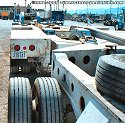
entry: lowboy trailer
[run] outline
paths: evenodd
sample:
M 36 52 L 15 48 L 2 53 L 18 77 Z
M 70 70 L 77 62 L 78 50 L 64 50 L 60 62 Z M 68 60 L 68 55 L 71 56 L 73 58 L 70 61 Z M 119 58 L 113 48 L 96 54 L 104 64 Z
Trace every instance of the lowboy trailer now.
M 68 41 L 63 48 L 61 46 L 63 41 L 65 42 L 65 40 L 58 41 L 51 37 L 46 35 L 35 27 L 29 26 L 25 27 L 19 26 L 12 27 L 10 49 L 11 47 L 11 62 L 10 66 L 12 74 L 19 71 L 19 67 L 22 67 L 22 71 L 26 72 L 23 67 L 25 66 L 23 59 L 27 62 L 26 66 L 29 65 L 28 59 L 33 57 L 39 58 L 41 69 L 42 67 L 43 72 L 47 71 L 46 67 L 50 64 L 50 58 L 51 44 L 53 41 L 58 49 L 52 50 L 51 69 L 51 73 L 50 77 L 41 77 L 36 78 L 32 90 L 29 79 L 24 77 L 10 77 L 8 100 L 8 123 L 33 123 L 33 110 L 35 109 L 37 113 L 37 122 L 41 123 L 84 123 L 82 122 L 89 123 L 125 123 L 125 108 L 124 104 L 125 100 L 124 95 L 124 69 L 120 66 L 124 66 L 124 62 L 125 46 L 115 46 L 110 43 L 110 46 L 104 43 L 100 45 L 90 44 L 79 44 L 72 46 L 73 40 L 72 42 Z M 112 62 L 113 63 L 109 62 L 111 57 Z M 39 56 L 35 55 L 39 52 Z M 70 42 L 72 45 L 67 44 Z M 30 50 L 33 48 L 35 50 Z

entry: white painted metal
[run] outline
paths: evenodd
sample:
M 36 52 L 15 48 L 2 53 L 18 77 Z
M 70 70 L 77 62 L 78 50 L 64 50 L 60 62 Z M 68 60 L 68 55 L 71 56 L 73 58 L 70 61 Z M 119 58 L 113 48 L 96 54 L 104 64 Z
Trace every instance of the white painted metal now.
M 51 76 L 57 79 L 61 86 L 64 90 L 70 99 L 77 119 L 78 119 L 78 123 L 82 123 L 80 119 L 87 119 L 84 121 L 91 123 L 92 123 L 92 118 L 94 123 L 98 123 L 102 118 L 102 123 L 110 122 L 111 123 L 121 123 L 125 122 L 125 114 L 123 113 L 104 98 L 103 98 L 97 90 L 95 84 L 95 79 L 91 76 L 94 76 L 98 59 L 101 56 L 106 54 L 106 53 L 108 49 L 109 54 L 112 53 L 125 53 L 125 47 L 121 47 L 119 46 L 118 45 L 117 50 L 110 47 L 105 47 L 104 43 L 100 45 L 88 44 L 82 44 L 78 41 L 66 40 L 58 38 L 60 37 L 54 36 L 50 36 L 52 35 L 47 36 L 40 31 L 39 29 L 34 29 L 37 27 L 30 27 L 33 29 L 25 30 L 27 29 L 22 30 L 22 26 L 21 29 L 15 30 L 17 29 L 13 29 L 11 32 L 11 50 L 13 53 L 13 46 L 17 43 L 19 43 L 21 47 L 21 52 L 24 45 L 24 43 L 27 47 L 31 44 L 30 43 L 35 45 L 38 49 L 29 53 L 28 49 L 26 50 L 27 56 L 26 54 L 26 59 L 29 57 L 38 57 L 42 60 L 42 66 L 47 65 L 50 61 L 50 55 L 49 53 L 51 49 L 57 49 L 53 51 L 53 52 Z M 76 58 L 75 59 L 74 65 L 71 61 L 67 60 L 71 58 L 72 57 Z M 85 60 L 84 62 L 84 60 L 87 55 L 87 61 Z M 54 44 L 53 48 L 50 42 Z M 94 111 L 96 113 L 96 117 L 94 113 Z M 89 115 L 90 111 L 92 113 Z M 72 47 L 67 47 L 67 46 L 71 46 Z M 85 116 L 85 112 L 87 112 L 86 114 Z M 12 55 L 11 58 L 13 58 Z M 89 109 L 92 108 L 92 110 Z
M 123 31 L 115 31 L 111 30 L 113 31 L 109 30 L 106 31 L 95 28 L 89 27 L 85 27 L 90 30 L 93 36 L 104 39 L 110 41 L 114 43 L 116 43 L 120 45 L 125 45 L 125 40 L 124 36 L 125 32 Z
M 52 67 L 51 76 L 56 78 L 69 97 L 71 101 L 77 119 L 81 116 L 80 120 L 81 119 L 86 119 L 85 121 L 92 123 L 91 122 L 93 118 L 93 123 L 99 123 L 97 122 L 101 117 L 103 123 L 107 122 L 116 123 L 125 122 L 125 114 L 120 111 L 120 110 L 124 111 L 125 106 L 117 102 L 116 102 L 112 99 L 111 98 L 109 103 L 108 101 L 109 99 L 105 98 L 105 99 L 100 95 L 96 88 L 95 83 L 95 79 L 91 76 L 94 76 L 96 68 L 96 67 L 99 57 L 106 54 L 107 50 L 109 50 L 109 54 L 116 53 L 125 53 L 125 46 L 117 46 L 117 50 L 106 47 L 104 46 L 107 45 L 108 47 L 108 43 L 110 43 L 109 46 L 113 45 L 115 44 L 108 42 L 103 42 L 103 43 L 99 45 L 89 44 L 85 44 L 69 47 L 54 50 L 53 52 Z M 83 61 L 84 56 L 89 56 L 90 58 L 90 62 L 89 60 L 88 64 L 84 64 Z M 75 64 L 69 61 L 70 56 L 75 58 Z M 81 114 L 84 110 L 84 114 L 91 111 L 91 114 L 81 115 Z M 82 105 L 80 101 L 80 100 L 82 96 L 83 98 Z M 95 109 L 90 109 L 90 107 L 92 107 Z M 91 105 L 89 104 L 91 101 Z M 96 115 L 94 113 L 95 111 Z M 88 119 L 85 118 L 88 117 Z
M 96 67 L 97 63 L 99 57 L 105 54 L 105 50 L 102 51 L 103 48 L 104 50 L 105 46 L 99 46 L 92 44 L 81 44 L 79 45 L 70 47 L 59 49 L 58 49 L 55 51 L 61 52 L 65 52 L 67 54 L 68 58 L 73 57 L 77 60 L 76 61 L 75 64 L 83 70 L 92 76 L 96 75 L 95 74 Z M 85 64 L 83 62 L 83 60 L 85 56 L 89 56 L 90 60 L 87 64 Z
M 44 39 L 45 38 L 46 40 L 47 37 L 45 33 L 44 33 L 38 28 L 32 25 L 26 26 L 18 25 L 14 25 L 12 26 L 11 35 L 11 39 Z
M 83 111 L 90 110 L 87 106 L 91 100 L 92 106 L 93 107 L 94 105 L 95 110 L 95 114 L 93 113 L 90 114 L 93 119 L 93 123 L 97 123 L 98 116 L 101 116 L 102 120 L 103 121 L 109 123 L 107 122 L 114 123 L 121 123 L 125 122 L 125 114 L 123 113 L 111 104 L 107 100 L 102 97 L 96 89 L 95 82 L 94 78 L 93 78 L 78 67 L 74 64 L 69 61 L 68 58 L 65 53 L 62 53 L 58 51 L 54 51 L 53 58 L 53 63 L 52 74 L 51 76 L 56 78 L 58 82 L 59 82 L 61 86 L 65 91 L 69 97 L 71 101 L 75 114 L 77 119 L 79 118 Z M 82 100 L 84 101 L 80 102 L 81 97 L 84 99 Z M 91 117 L 89 121 L 89 119 L 87 120 L 88 122 L 91 121 Z M 85 108 L 83 104 L 80 103 L 85 103 Z M 97 117 L 95 117 L 95 115 L 97 112 Z
M 50 43 L 51 43 L 49 39 L 11 39 L 11 59 L 27 59 L 29 57 L 44 57 L 42 58 L 46 57 L 49 57 L 50 49 Z M 16 52 L 25 52 L 25 57 L 17 57 L 13 54 Z M 15 45 L 20 45 L 20 49 L 21 48 L 19 51 L 15 51 L 14 48 Z M 30 51 L 29 47 L 30 45 L 34 45 L 35 46 L 35 50 L 34 51 Z M 23 47 L 26 47 L 26 50 L 23 49 Z
M 51 39 L 51 48 L 52 50 L 57 49 L 68 47 L 78 45 L 82 44 L 81 43 L 80 41 L 72 40 L 61 39 L 61 38 L 55 35 L 47 35 L 47 37 Z
M 39 62 L 41 62 L 43 66 L 47 66 L 50 62 L 50 55 L 51 41 L 40 29 L 34 26 L 25 26 L 17 25 L 13 27 L 12 28 L 11 33 L 10 50 L 10 54 L 11 54 L 10 58 L 13 59 L 28 59 L 29 57 L 32 58 L 32 57 L 40 59 L 39 60 Z M 19 45 L 20 46 L 20 50 L 19 51 L 15 51 L 14 47 L 15 45 Z M 35 46 L 35 50 L 31 51 L 29 48 L 30 45 L 34 45 Z
M 86 107 L 86 108 L 82 113 L 76 123 L 82 123 L 84 121 L 86 123 L 94 123 L 92 122 L 97 123 L 108 123 L 108 119 L 101 113 L 102 112 L 98 110 L 94 104 L 90 101 L 89 102 Z
M 125 53 L 125 46 L 117 46 L 117 50 L 115 51 L 114 47 L 112 50 L 108 47 L 106 47 L 104 46 L 109 44 L 111 45 L 115 45 L 112 43 L 108 42 L 104 42 L 98 45 L 91 44 L 87 43 L 88 44 L 82 44 L 75 46 L 63 48 L 55 50 L 55 51 L 60 52 L 65 52 L 68 57 L 68 58 L 73 57 L 76 59 L 75 62 L 76 65 L 86 72 L 92 76 L 96 75 L 95 74 L 96 67 L 98 60 L 99 57 L 106 54 L 107 49 L 109 50 L 109 54 L 111 53 L 115 53 L 119 54 L 121 53 Z M 85 56 L 89 56 L 90 57 L 90 61 L 86 64 L 85 65 L 83 61 Z
M 79 45 L 82 43 L 80 41 L 72 40 L 60 39 L 56 40 L 58 39 L 52 39 L 51 41 L 53 42 L 51 42 L 53 47 L 55 47 L 52 49 L 58 49 L 72 46 Z

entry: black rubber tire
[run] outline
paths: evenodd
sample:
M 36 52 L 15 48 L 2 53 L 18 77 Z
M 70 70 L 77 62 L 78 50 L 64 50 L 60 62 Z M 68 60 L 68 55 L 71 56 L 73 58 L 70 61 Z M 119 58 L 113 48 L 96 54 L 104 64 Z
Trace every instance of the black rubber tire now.
M 38 100 L 38 106 L 37 110 L 38 108 L 39 118 L 39 123 L 63 123 L 63 116 L 64 118 L 63 109 L 62 96 L 60 88 L 57 81 L 55 80 L 57 79 L 46 77 L 40 77 L 42 78 L 37 78 L 35 81 L 33 91 L 33 97 L 36 98 L 37 96 Z
M 97 67 L 97 71 L 109 78 L 111 78 L 113 82 L 114 80 L 117 81 L 119 83 L 125 84 L 125 77 L 117 74 L 113 73 L 113 70 L 112 72 L 107 70 L 104 68 L 102 68 L 99 64 Z
M 19 66 L 11 66 L 10 69 L 10 73 L 15 74 L 13 73 L 18 73 L 19 72 L 18 67 Z
M 100 57 L 97 65 L 95 77 L 97 90 L 101 91 L 100 92 L 120 101 L 124 101 L 125 103 L 125 70 L 124 65 L 125 67 L 125 60 L 124 62 L 125 56 L 124 54 L 116 54 L 114 55 L 108 55 Z
M 8 122 L 11 123 L 31 123 L 32 119 L 32 98 L 31 87 L 28 79 L 27 78 L 19 77 L 13 77 L 15 78 L 10 78 L 9 88 L 8 95 Z
M 96 71 L 96 76 L 107 83 L 105 83 L 119 88 L 118 88 L 125 89 L 125 83 L 115 79 L 115 77 L 114 78 L 109 76 L 108 76 L 104 73 L 104 71 L 102 71 L 100 72 L 100 71 L 98 71 L 100 69 L 98 68 L 98 70 Z M 105 71 L 108 75 L 110 75 L 111 73 Z M 101 72 L 102 72 L 102 73 Z
M 105 69 L 106 70 L 115 74 L 116 75 L 124 76 L 125 78 L 125 66 L 124 68 L 125 64 L 125 54 L 115 54 L 111 55 L 107 55 L 100 57 L 99 62 L 98 60 L 98 65 Z
M 105 87 L 98 82 L 96 80 L 96 85 L 98 88 L 97 89 L 100 93 L 104 95 L 108 95 L 108 96 L 113 98 L 114 99 L 118 101 L 123 102 L 125 103 L 125 96 L 120 95 L 116 93 L 115 93 L 108 88 Z M 103 91 L 102 92 L 102 90 L 103 90 Z
M 113 92 L 111 93 L 119 93 L 117 94 L 125 96 L 125 89 L 117 87 L 114 82 L 114 85 L 109 82 L 105 81 L 104 78 L 100 78 L 100 76 L 96 75 L 96 81 L 99 81 L 97 82 L 103 86 L 103 87 L 111 89 L 109 90 Z M 107 77 L 107 79 L 108 79 L 108 78 Z

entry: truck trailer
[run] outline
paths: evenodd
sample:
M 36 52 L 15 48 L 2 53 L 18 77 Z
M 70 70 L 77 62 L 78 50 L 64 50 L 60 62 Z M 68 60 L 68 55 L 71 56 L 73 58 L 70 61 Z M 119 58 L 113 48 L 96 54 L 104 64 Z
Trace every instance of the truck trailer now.
M 125 123 L 125 115 L 124 111 L 125 107 L 124 86 L 123 82 L 124 78 L 124 68 L 120 66 L 125 66 L 124 59 L 125 55 L 125 47 L 117 45 L 117 46 L 112 44 L 108 45 L 104 43 L 101 45 L 90 44 L 88 43 L 84 44 L 78 43 L 75 47 L 73 41 L 69 41 L 62 39 L 58 38 L 58 40 L 55 35 L 48 36 L 37 28 L 32 26 L 23 26 L 19 25 L 17 26 L 13 26 L 11 32 L 10 51 L 11 73 L 19 72 L 21 67 L 22 72 L 28 72 L 25 67 L 30 64 L 30 60 L 33 63 L 40 63 L 41 69 L 43 72 L 47 71 L 46 66 L 47 68 L 50 62 L 51 41 L 52 39 L 58 49 L 53 49 L 52 53 L 51 66 L 51 75 L 48 77 L 44 77 L 42 72 L 35 80 L 34 84 L 32 87 L 28 78 L 22 77 L 11 77 L 10 79 L 8 91 L 8 123 L 33 123 L 33 109 L 37 111 L 35 118 L 37 118 L 36 122 L 43 123 L 83 123 L 81 122 L 90 123 Z M 64 40 L 65 44 L 62 44 Z
M 51 17 L 52 23 L 60 25 L 63 25 L 64 23 L 64 11 L 52 11 L 52 13 Z

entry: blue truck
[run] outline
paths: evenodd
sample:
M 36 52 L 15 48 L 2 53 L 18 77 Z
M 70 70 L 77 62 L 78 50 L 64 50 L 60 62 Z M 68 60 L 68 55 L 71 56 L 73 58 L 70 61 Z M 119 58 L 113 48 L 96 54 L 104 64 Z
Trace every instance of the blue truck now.
M 64 11 L 52 11 L 51 15 L 52 23 L 60 25 L 63 25 L 64 23 Z

